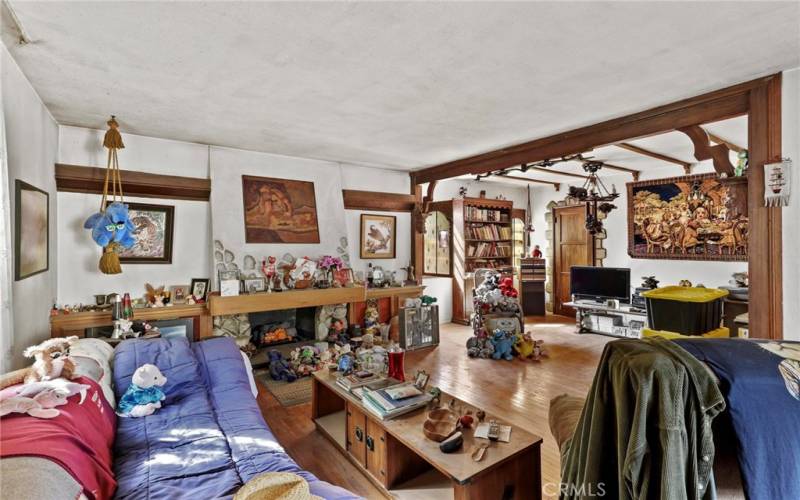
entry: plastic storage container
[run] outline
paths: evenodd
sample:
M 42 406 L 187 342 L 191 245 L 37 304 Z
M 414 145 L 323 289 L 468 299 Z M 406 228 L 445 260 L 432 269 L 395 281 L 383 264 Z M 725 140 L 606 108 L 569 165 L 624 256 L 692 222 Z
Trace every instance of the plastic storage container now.
M 678 333 L 684 335 L 701 335 L 720 327 L 722 312 L 722 299 L 728 295 L 728 291 L 719 289 L 672 286 L 668 286 L 647 291 L 642 293 L 647 302 L 647 311 L 649 327 L 654 330 L 659 330 Z

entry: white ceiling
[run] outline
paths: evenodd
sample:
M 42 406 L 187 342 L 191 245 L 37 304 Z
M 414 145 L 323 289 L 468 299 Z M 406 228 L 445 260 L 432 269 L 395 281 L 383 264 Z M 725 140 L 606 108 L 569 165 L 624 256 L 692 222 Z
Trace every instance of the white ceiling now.
M 612 118 L 800 65 L 800 2 L 439 3 L 79 2 L 10 2 L 33 43 L 21 46 L 6 28 L 2 39 L 57 120 L 62 124 L 102 128 L 109 114 L 117 114 L 123 132 L 305 157 L 409 169 L 432 165 Z

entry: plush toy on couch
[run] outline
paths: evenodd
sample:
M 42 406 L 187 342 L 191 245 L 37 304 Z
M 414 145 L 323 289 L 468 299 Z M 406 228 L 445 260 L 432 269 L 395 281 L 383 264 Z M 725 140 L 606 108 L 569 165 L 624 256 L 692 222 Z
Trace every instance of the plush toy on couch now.
M 161 407 L 161 402 L 166 398 L 162 388 L 166 383 L 167 379 L 154 364 L 144 364 L 135 371 L 128 388 L 118 403 L 117 414 L 121 416 L 140 417 L 151 415 Z
M 75 374 L 75 364 L 69 357 L 69 347 L 79 337 L 73 336 L 64 338 L 51 338 L 35 346 L 29 347 L 22 352 L 25 357 L 35 359 L 34 363 L 23 375 L 24 384 L 55 379 L 61 377 L 71 380 Z
M 67 404 L 68 392 L 61 389 L 51 389 L 43 390 L 32 397 L 18 396 L 14 396 L 4 399 L 0 403 L 0 417 L 13 413 L 25 413 L 33 417 L 47 419 L 53 418 L 61 414 L 55 407 Z

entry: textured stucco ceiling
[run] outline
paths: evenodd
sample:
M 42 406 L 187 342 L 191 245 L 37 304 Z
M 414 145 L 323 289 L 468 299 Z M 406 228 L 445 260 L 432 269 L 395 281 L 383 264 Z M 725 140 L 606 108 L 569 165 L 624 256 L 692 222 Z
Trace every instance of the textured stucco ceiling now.
M 34 44 L 16 45 L 15 34 L 5 29 L 2 39 L 57 120 L 63 124 L 102 128 L 109 114 L 117 114 L 125 132 L 290 155 L 408 169 L 439 163 L 607 119 L 800 65 L 800 3 L 641 2 L 603 3 L 392 3 L 126 2 L 21 2 L 10 2 Z

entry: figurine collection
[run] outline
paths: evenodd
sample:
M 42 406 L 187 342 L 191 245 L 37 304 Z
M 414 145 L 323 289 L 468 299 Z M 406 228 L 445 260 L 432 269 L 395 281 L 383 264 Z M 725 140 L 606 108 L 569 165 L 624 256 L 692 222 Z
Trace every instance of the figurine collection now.
M 473 334 L 466 343 L 468 357 L 501 360 L 511 360 L 516 357 L 538 361 L 546 354 L 542 340 L 534 340 L 531 333 L 523 330 L 524 321 L 518 297 L 518 291 L 514 288 L 512 279 L 492 270 L 482 270 L 476 273 L 476 281 L 483 277 L 482 282 L 475 288 L 473 302 L 475 313 L 472 320 Z

